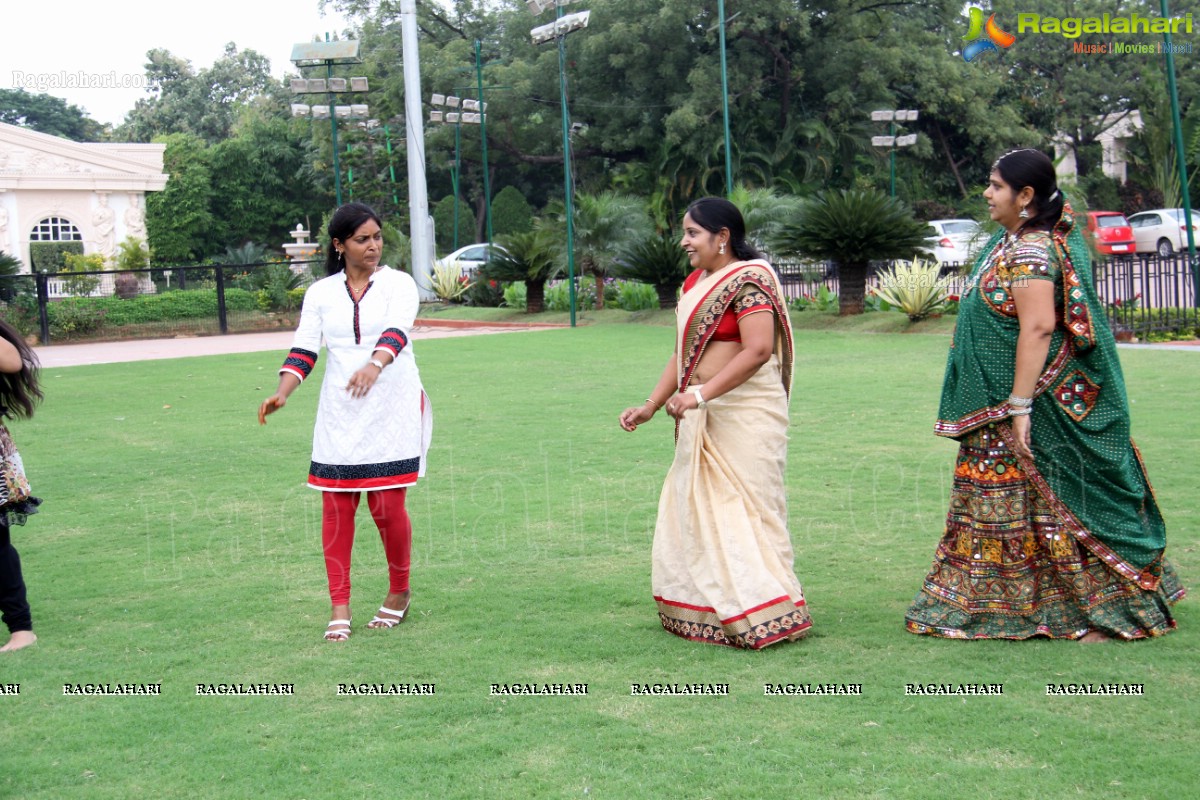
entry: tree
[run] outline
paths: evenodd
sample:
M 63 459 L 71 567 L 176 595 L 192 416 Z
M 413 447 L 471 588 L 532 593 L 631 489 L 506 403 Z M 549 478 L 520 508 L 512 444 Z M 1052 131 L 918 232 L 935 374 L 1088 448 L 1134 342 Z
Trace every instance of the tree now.
M 501 247 L 494 250 L 490 261 L 479 272 L 482 280 L 519 281 L 524 283 L 526 289 L 527 313 L 541 313 L 545 307 L 545 284 L 561 272 L 561 268 L 554 259 L 553 237 L 549 231 L 535 226 L 534 230 L 510 235 L 497 239 Z
M 864 311 L 865 283 L 870 261 L 911 257 L 924 242 L 927 225 L 915 220 L 910 209 L 904 204 L 877 190 L 837 190 L 823 193 L 806 203 L 794 220 L 781 226 L 773 240 L 774 250 L 807 258 L 832 259 L 837 263 L 839 282 L 839 310 L 842 315 L 860 314 Z
M 642 200 L 613 192 L 605 192 L 598 194 L 582 194 L 576 197 L 574 205 L 574 241 L 577 251 L 581 274 L 591 274 L 596 284 L 597 309 L 603 309 L 605 279 L 618 253 L 629 243 L 643 239 L 651 233 L 651 223 Z
M 25 127 L 32 130 L 81 142 L 98 142 L 105 136 L 105 129 L 100 123 L 90 118 L 85 111 L 57 97 L 46 94 L 30 94 L 22 88 L 12 89 L 0 89 L 0 122 Z
M 627 248 L 622 254 L 613 270 L 613 275 L 654 285 L 658 296 L 660 308 L 671 309 L 676 307 L 679 289 L 686 277 L 688 266 L 687 258 L 677 239 L 669 230 L 665 234 L 652 236 Z
M 474 212 L 466 202 L 452 195 L 447 195 L 434 206 L 432 214 L 434 221 L 436 239 L 441 252 L 449 252 L 469 243 L 462 234 L 469 231 L 472 238 L 476 227 Z M 456 203 L 458 208 L 458 222 L 459 236 L 455 237 L 455 207 Z
M 168 263 L 191 263 L 218 250 L 212 242 L 224 238 L 213 231 L 212 199 L 214 192 L 209 154 L 203 141 L 193 134 L 178 133 L 159 139 L 167 145 L 164 154 L 164 171 L 171 176 L 163 190 L 149 194 L 146 201 L 146 222 L 149 239 L 158 257 Z
M 270 75 L 270 60 L 253 50 L 238 50 L 234 43 L 228 43 L 224 52 L 208 69 L 195 70 L 190 62 L 163 49 L 148 50 L 145 70 L 150 97 L 138 101 L 115 134 L 124 141 L 149 141 L 156 136 L 179 132 L 190 133 L 213 145 L 230 136 L 241 108 L 259 98 L 271 98 L 274 93 L 278 111 L 283 109 L 282 88 Z
M 494 235 L 503 235 L 531 230 L 533 225 L 533 209 L 520 191 L 516 187 L 506 186 L 492 198 L 492 219 Z

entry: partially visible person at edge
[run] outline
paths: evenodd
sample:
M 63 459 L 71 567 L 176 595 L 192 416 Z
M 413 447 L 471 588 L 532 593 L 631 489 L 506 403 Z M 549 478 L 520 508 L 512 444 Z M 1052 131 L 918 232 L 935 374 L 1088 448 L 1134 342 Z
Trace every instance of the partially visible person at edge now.
M 345 641 L 351 636 L 350 575 L 355 516 L 362 491 L 382 539 L 389 573 L 389 592 L 367 628 L 391 628 L 403 621 L 410 606 L 411 523 L 405 506 L 406 492 L 424 474 L 432 427 L 431 407 L 420 380 L 409 333 L 419 308 L 419 294 L 414 280 L 407 274 L 379 264 L 383 244 L 380 218 L 369 206 L 351 202 L 338 208 L 328 226 L 327 276 L 307 289 L 293 345 L 281 369 L 278 390 L 259 406 L 259 423 L 283 406 L 316 365 L 322 337 L 329 356 L 318 405 L 308 485 L 323 492 L 322 539 L 333 612 L 324 636 L 329 641 Z
M 24 524 L 27 516 L 36 513 L 41 499 L 31 496 L 21 457 L 6 426 L 0 421 L 0 614 L 10 633 L 9 639 L 0 652 L 11 652 L 25 648 L 36 642 L 19 556 L 11 541 L 10 526 Z M 38 384 L 38 359 L 17 331 L 5 322 L 0 321 L 0 418 L 30 418 L 43 395 Z
M 692 203 L 683 219 L 682 246 L 694 271 L 687 278 L 678 308 L 675 350 L 645 404 L 623 410 L 618 421 L 625 431 L 634 431 L 662 408 L 676 421 L 676 452 L 661 494 L 652 551 L 652 589 L 663 628 L 679 636 L 696 641 L 755 649 L 804 636 L 812 624 L 800 584 L 794 572 L 784 484 L 787 451 L 788 405 L 793 366 L 793 346 L 789 319 L 776 272 L 746 240 L 743 217 L 735 205 L 721 198 L 703 198 Z
M 1115 342 L 1094 289 L 1089 256 L 1071 208 L 1057 187 L 1053 162 L 1039 150 L 1025 149 L 1007 152 L 994 163 L 985 195 L 991 217 L 1004 228 L 988 241 L 963 292 L 935 432 L 960 442 L 945 530 L 932 567 L 906 617 L 909 632 L 946 637 L 1022 639 L 1043 636 L 1090 642 L 1163 635 L 1176 626 L 1169 607 L 1186 593 L 1165 556 L 1165 526 L 1138 451 L 1131 439 L 1127 398 Z

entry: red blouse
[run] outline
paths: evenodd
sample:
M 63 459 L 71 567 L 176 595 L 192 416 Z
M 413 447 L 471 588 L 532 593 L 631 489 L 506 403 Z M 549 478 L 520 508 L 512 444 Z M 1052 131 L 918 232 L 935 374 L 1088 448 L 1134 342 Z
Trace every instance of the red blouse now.
M 771 311 L 772 307 L 767 297 L 757 286 L 747 285 L 741 291 L 720 319 L 711 341 L 722 341 L 741 342 L 740 331 L 738 321 L 748 314 L 766 310 Z M 683 287 L 685 293 L 691 289 L 705 274 L 704 270 L 698 268 L 686 278 Z

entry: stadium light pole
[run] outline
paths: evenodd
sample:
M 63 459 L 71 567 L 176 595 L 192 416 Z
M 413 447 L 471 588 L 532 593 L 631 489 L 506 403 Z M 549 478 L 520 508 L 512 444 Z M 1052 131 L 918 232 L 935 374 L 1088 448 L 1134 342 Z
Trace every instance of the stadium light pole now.
M 895 148 L 915 145 L 917 138 L 916 133 L 903 136 L 896 136 L 896 122 L 912 122 L 918 119 L 919 112 L 915 110 L 877 110 L 871 112 L 871 120 L 876 121 L 882 121 L 890 123 L 890 131 L 888 136 L 873 136 L 871 142 L 873 146 L 889 148 L 890 174 L 890 196 L 894 199 L 896 195 L 895 182 Z
M 365 93 L 369 90 L 368 79 L 364 77 L 344 78 L 333 78 L 333 64 L 361 63 L 359 56 L 359 42 L 355 40 L 331 41 L 326 33 L 326 41 L 294 44 L 290 60 L 298 67 L 325 65 L 326 77 L 322 79 L 291 79 L 290 84 L 293 94 L 325 94 L 328 104 L 324 106 L 312 106 L 301 103 L 292 103 L 291 108 L 293 116 L 320 119 L 326 117 L 330 118 L 336 203 L 339 207 L 342 203 L 342 191 L 337 126 L 337 117 L 361 116 L 365 118 L 368 112 L 367 105 L 335 106 L 335 94 L 348 92 Z
M 558 51 L 564 169 L 564 185 L 567 225 L 568 284 L 571 328 L 576 326 L 576 298 L 574 254 L 573 191 L 571 172 L 570 141 L 566 87 L 565 54 L 565 37 L 571 32 L 587 27 L 591 11 L 584 11 L 564 16 L 562 8 L 572 0 L 527 0 L 527 7 L 536 16 L 552 6 L 556 8 L 557 16 L 554 22 L 532 29 L 530 33 L 533 43 L 537 45 L 553 40 L 557 41 Z

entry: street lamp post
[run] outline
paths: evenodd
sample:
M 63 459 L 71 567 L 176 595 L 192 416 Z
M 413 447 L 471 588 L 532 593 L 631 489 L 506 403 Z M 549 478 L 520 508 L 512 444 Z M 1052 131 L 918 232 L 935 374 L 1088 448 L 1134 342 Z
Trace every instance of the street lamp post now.
M 573 0 L 527 0 L 527 7 L 536 16 L 552 6 L 556 7 L 557 16 L 554 22 L 532 29 L 530 33 L 534 45 L 556 40 L 558 48 L 560 95 L 562 118 L 562 133 L 564 168 L 564 187 L 567 223 L 568 284 L 571 327 L 576 326 L 576 299 L 574 255 L 573 189 L 571 173 L 570 142 L 570 128 L 568 119 L 565 42 L 566 34 L 587 27 L 590 16 L 590 10 L 564 16 L 562 8 Z
M 872 120 L 888 122 L 890 126 L 889 135 L 872 137 L 871 141 L 873 146 L 889 148 L 890 174 L 890 195 L 893 199 L 896 195 L 895 182 L 895 149 L 899 147 L 913 146 L 917 140 L 917 134 L 896 136 L 897 122 L 912 122 L 917 120 L 919 112 L 915 110 L 877 110 L 870 113 Z
M 364 104 L 335 106 L 335 95 L 348 92 L 365 93 L 369 90 L 368 79 L 364 77 L 334 78 L 332 72 L 334 64 L 360 63 L 358 40 L 328 41 L 328 33 L 327 40 L 323 42 L 298 43 L 293 46 L 291 60 L 297 67 L 325 65 L 326 78 L 320 79 L 291 79 L 291 90 L 296 95 L 309 94 L 325 95 L 328 104 L 313 106 L 301 103 L 293 103 L 291 107 L 293 116 L 310 116 L 314 119 L 330 118 L 336 203 L 339 207 L 342 203 L 342 193 L 337 124 L 337 118 L 365 118 L 368 114 L 368 107 Z

